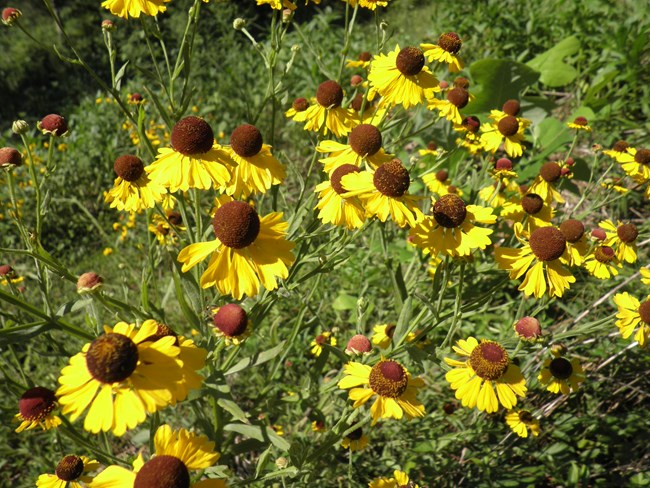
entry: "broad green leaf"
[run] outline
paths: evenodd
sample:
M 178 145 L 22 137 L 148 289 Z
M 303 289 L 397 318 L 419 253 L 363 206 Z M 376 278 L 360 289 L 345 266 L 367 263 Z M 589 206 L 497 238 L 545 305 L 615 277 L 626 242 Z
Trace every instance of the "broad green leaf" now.
M 290 447 L 290 443 L 277 434 L 269 427 L 265 427 L 253 425 L 237 424 L 228 424 L 224 426 L 224 430 L 239 433 L 245 436 L 262 442 L 266 442 L 270 441 L 275 446 L 284 451 L 288 451 Z
M 577 53 L 580 48 L 580 42 L 576 36 L 571 36 L 561 41 L 553 47 L 529 61 L 527 65 L 540 73 L 540 81 L 544 84 L 550 87 L 559 87 L 564 86 L 574 81 L 578 74 L 577 70 L 572 66 L 564 62 L 564 59 Z
M 283 349 L 285 345 L 285 341 L 282 341 L 275 347 L 258 354 L 242 359 L 226 371 L 224 374 L 229 375 L 242 371 L 250 367 L 256 366 L 275 358 Z
M 332 304 L 332 308 L 335 310 L 355 310 L 357 306 L 357 298 L 347 294 L 344 292 L 340 292 L 339 294 Z

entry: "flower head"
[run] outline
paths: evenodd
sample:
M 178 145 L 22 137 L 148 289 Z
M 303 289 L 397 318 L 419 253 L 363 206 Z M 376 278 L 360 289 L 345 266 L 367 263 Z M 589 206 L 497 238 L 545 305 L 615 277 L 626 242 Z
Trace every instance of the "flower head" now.
M 349 340 L 346 346 L 345 350 L 346 354 L 351 355 L 365 355 L 369 354 L 372 350 L 372 345 L 369 339 L 365 335 L 361 334 L 356 334 Z
M 638 228 L 633 223 L 626 223 L 618 222 L 615 226 L 611 220 L 607 220 L 599 222 L 599 227 L 605 231 L 605 238 L 603 244 L 614 249 L 616 257 L 619 261 L 624 261 L 631 264 L 637 261 L 637 247 L 636 243 L 639 233 Z
M 505 151 L 509 157 L 520 157 L 523 153 L 524 131 L 527 125 L 520 123 L 516 116 L 507 115 L 494 124 L 488 123 L 481 125 L 482 134 L 481 135 L 481 141 L 485 150 L 493 153 L 497 151 L 503 142 Z
M 349 449 L 352 453 L 363 449 L 367 446 L 369 442 L 369 438 L 364 434 L 362 428 L 357 428 L 343 437 L 341 444 L 342 448 Z
M 18 402 L 19 412 L 15 415 L 14 419 L 22 423 L 16 428 L 16 432 L 20 432 L 33 429 L 40 427 L 44 430 L 58 427 L 61 423 L 60 417 L 52 414 L 54 409 L 58 406 L 55 393 L 47 388 L 41 387 L 34 387 L 25 391 Z
M 579 131 L 591 132 L 591 128 L 588 123 L 588 121 L 585 117 L 579 116 L 574 119 L 573 122 L 568 122 L 567 125 L 570 128 Z
M 420 46 L 423 50 L 429 62 L 437 61 L 448 65 L 451 72 L 455 73 L 460 71 L 464 66 L 464 62 L 457 56 L 462 47 L 462 41 L 457 33 L 453 32 L 447 32 L 440 35 L 437 44 L 421 44 Z
M 324 164 L 324 170 L 329 173 L 344 164 L 350 164 L 360 167 L 365 161 L 366 167 L 376 168 L 392 159 L 392 155 L 388 154 L 383 150 L 382 145 L 383 140 L 381 133 L 377 127 L 371 124 L 363 124 L 356 125 L 351 131 L 348 138 L 348 144 L 342 144 L 335 141 L 327 140 L 323 141 L 317 146 L 316 150 L 321 153 L 330 153 L 330 156 L 318 160 Z
M 325 331 L 318 335 L 311 341 L 310 345 L 311 347 L 310 352 L 313 356 L 318 357 L 322 354 L 324 348 L 323 345 L 327 344 L 333 347 L 337 345 L 337 341 L 335 336 L 333 335 L 331 331 Z
M 352 111 L 341 107 L 344 96 L 343 90 L 339 83 L 333 80 L 327 80 L 319 85 L 316 95 L 316 103 L 308 107 L 305 111 L 304 117 L 300 117 L 305 121 L 304 129 L 310 131 L 318 132 L 322 129 L 325 136 L 330 130 L 336 137 L 341 137 L 349 133 L 354 123 L 354 115 Z M 301 121 L 295 117 L 294 120 Z
M 572 389 L 575 392 L 579 389 L 579 384 L 585 380 L 584 371 L 580 363 L 577 359 L 568 359 L 563 356 L 560 350 L 554 348 L 552 351 L 554 358 L 545 360 L 541 371 L 538 377 L 540 383 L 547 386 L 547 390 L 553 393 L 560 393 L 568 395 Z
M 85 473 L 97 470 L 100 465 L 97 461 L 91 460 L 85 456 L 67 455 L 60 460 L 56 467 L 54 474 L 41 474 L 35 483 L 38 488 L 82 488 L 85 486 L 90 486 L 94 478 Z
M 12 7 L 8 7 L 3 9 L 1 15 L 2 21 L 4 25 L 11 26 L 15 24 L 22 16 L 22 12 L 18 9 Z
M 0 168 L 11 168 L 21 166 L 23 162 L 22 154 L 17 150 L 11 147 L 4 147 L 0 149 Z
M 344 176 L 351 173 L 357 173 L 361 170 L 355 165 L 351 164 L 344 164 L 337 167 L 331 173 L 329 178 L 316 186 L 314 191 L 318 193 L 319 200 L 316 206 L 319 210 L 318 217 L 323 223 L 330 223 L 337 226 L 343 226 L 351 230 L 361 228 L 364 224 L 366 220 L 366 212 L 361 202 L 358 197 L 344 197 L 348 190 L 344 188 L 341 181 Z
M 252 324 L 246 311 L 239 304 L 230 303 L 213 310 L 213 322 L 215 334 L 219 337 L 223 337 L 226 345 L 234 344 L 239 345 L 248 337 L 250 336 Z
M 530 411 L 526 410 L 511 410 L 506 414 L 505 419 L 506 423 L 512 430 L 515 433 L 519 436 L 525 438 L 529 436 L 529 431 L 535 437 L 539 435 L 540 429 L 539 421 L 533 417 Z
M 49 114 L 37 123 L 37 128 L 45 135 L 51 135 L 59 137 L 67 136 L 68 132 L 68 125 L 65 119 L 61 116 L 57 114 Z
M 372 480 L 369 484 L 369 488 L 399 488 L 403 487 L 412 488 L 417 488 L 420 486 L 412 482 L 409 478 L 408 474 L 399 470 L 395 470 L 392 478 L 387 478 L 383 477 Z
M 523 340 L 534 340 L 540 337 L 542 333 L 541 327 L 539 322 L 535 317 L 525 316 L 517 321 L 514 326 L 514 329 L 518 337 Z
M 641 302 L 638 299 L 626 292 L 615 294 L 614 301 L 618 308 L 616 325 L 619 329 L 622 338 L 627 339 L 636 331 L 634 335 L 634 340 L 638 342 L 640 347 L 645 347 L 648 341 L 650 334 L 650 296 L 646 297 L 645 301 Z
M 104 0 L 101 5 L 103 7 L 111 11 L 112 14 L 127 19 L 130 17 L 139 18 L 142 14 L 150 16 L 155 16 L 159 13 L 165 12 L 167 7 L 164 5 L 172 0 Z
M 149 208 L 153 208 L 156 204 L 162 200 L 165 189 L 162 185 L 151 180 L 149 176 L 146 172 L 142 160 L 138 157 L 134 155 L 124 155 L 117 158 L 114 163 L 114 170 L 117 175 L 113 188 L 106 193 L 105 201 L 111 204 L 111 208 L 116 208 L 121 211 L 135 212 Z

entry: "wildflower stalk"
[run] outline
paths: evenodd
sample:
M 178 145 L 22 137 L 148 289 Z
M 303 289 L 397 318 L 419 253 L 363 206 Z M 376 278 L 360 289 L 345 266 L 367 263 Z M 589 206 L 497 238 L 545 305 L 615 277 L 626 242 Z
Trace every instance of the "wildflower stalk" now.
M 343 48 L 341 52 L 341 58 L 338 73 L 337 80 L 341 85 L 343 69 L 345 64 L 345 60 L 348 54 L 350 46 L 352 35 L 359 6 L 359 2 L 355 4 L 351 19 L 349 15 L 350 5 L 347 1 L 346 3 L 345 14 L 345 23 L 344 32 L 345 32 Z

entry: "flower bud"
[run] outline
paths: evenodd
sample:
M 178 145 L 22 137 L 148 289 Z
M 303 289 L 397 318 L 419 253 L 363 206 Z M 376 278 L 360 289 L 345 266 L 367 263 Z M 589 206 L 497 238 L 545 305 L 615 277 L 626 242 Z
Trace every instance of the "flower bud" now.
M 539 322 L 535 317 L 526 316 L 517 321 L 514 327 L 516 333 L 521 339 L 526 340 L 533 340 L 538 338 L 541 334 L 541 327 Z
M 68 131 L 68 127 L 67 123 L 63 117 L 57 114 L 49 114 L 43 118 L 39 123 L 38 121 L 37 128 L 45 135 L 52 135 L 60 137 L 67 135 Z
M 351 86 L 355 87 L 363 83 L 363 79 L 360 75 L 356 75 L 356 74 L 351 77 L 350 82 Z
M 242 18 L 235 18 L 233 22 L 233 28 L 236 30 L 242 30 L 246 25 L 246 20 Z
M 15 8 L 9 7 L 2 10 L 2 23 L 8 26 L 12 26 L 17 20 L 21 18 L 22 12 Z
M 27 133 L 28 129 L 29 131 L 29 126 L 27 122 L 23 120 L 17 120 L 12 123 L 12 132 L 17 135 L 21 135 Z
M 107 19 L 102 21 L 101 25 L 102 31 L 111 32 L 115 30 L 115 25 L 113 21 L 111 20 Z
M 591 231 L 591 235 L 594 239 L 602 241 L 606 239 L 606 231 L 600 228 L 596 228 Z
M 91 292 L 102 286 L 104 281 L 102 277 L 97 274 L 93 272 L 86 272 L 79 276 L 77 283 L 77 293 L 82 294 Z
M 282 22 L 284 23 L 288 23 L 292 20 L 293 16 L 293 13 L 291 9 L 285 8 L 287 9 L 283 9 L 282 14 Z
M 14 148 L 10 147 L 4 147 L 0 149 L 0 168 L 8 168 L 20 166 L 22 165 L 22 155 L 19 151 Z

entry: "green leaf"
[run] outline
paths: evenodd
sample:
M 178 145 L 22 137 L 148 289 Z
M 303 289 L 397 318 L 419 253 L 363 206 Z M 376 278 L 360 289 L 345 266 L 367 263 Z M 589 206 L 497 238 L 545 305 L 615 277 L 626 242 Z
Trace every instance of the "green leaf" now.
M 261 442 L 266 442 L 270 441 L 275 446 L 284 451 L 288 451 L 290 448 L 290 443 L 278 435 L 269 427 L 264 427 L 255 425 L 235 424 L 228 424 L 224 426 L 224 430 L 227 431 L 236 432 L 250 438 L 255 439 Z
M 0 329 L 0 346 L 4 346 L 16 343 L 21 343 L 29 339 L 53 328 L 54 323 L 40 321 L 32 323 L 3 329 Z
M 502 106 L 507 99 L 519 98 L 522 91 L 536 82 L 539 77 L 539 73 L 530 67 L 514 61 L 505 59 L 492 59 L 488 58 L 473 63 L 469 68 L 474 82 L 480 86 L 481 90 L 474 94 L 475 98 L 462 112 L 467 113 L 483 113 Z
M 564 86 L 574 81 L 578 75 L 577 69 L 564 62 L 564 58 L 576 54 L 580 49 L 580 42 L 576 36 L 570 36 L 560 42 L 550 49 L 530 60 L 526 65 L 540 72 L 540 81 L 550 87 L 559 87 Z
M 282 341 L 277 346 L 258 354 L 242 359 L 230 368 L 223 374 L 230 375 L 261 364 L 275 358 L 283 349 L 286 341 Z
M 347 294 L 344 292 L 340 292 L 339 294 L 332 304 L 332 308 L 335 310 L 355 310 L 357 306 L 357 298 Z

